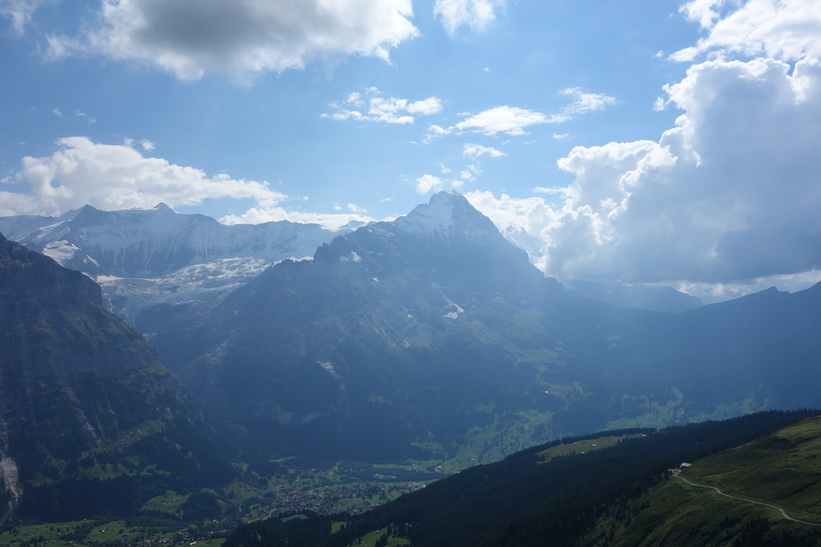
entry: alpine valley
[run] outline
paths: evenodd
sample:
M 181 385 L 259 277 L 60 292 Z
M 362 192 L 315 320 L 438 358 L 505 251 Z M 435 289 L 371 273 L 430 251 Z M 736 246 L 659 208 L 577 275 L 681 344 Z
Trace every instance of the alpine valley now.
M 342 462 L 382 469 L 415 470 L 425 479 L 495 460 L 533 445 L 604 430 L 652 428 L 730 418 L 764 410 L 821 408 L 821 285 L 793 294 L 771 290 L 705 307 L 674 291 L 642 295 L 655 310 L 634 307 L 626 292 L 578 281 L 563 284 L 546 276 L 461 195 L 443 191 L 401 218 L 332 232 L 318 226 L 287 223 L 225 226 L 200 215 L 181 215 L 162 205 L 152 210 L 104 212 L 87 206 L 60 217 L 7 217 L 1 219 L 0 280 L 0 397 L 0 471 L 3 481 L 3 517 L 9 523 L 42 522 L 145 512 L 147 502 L 172 491 L 198 502 L 242 518 L 243 492 L 256 488 L 275 499 L 294 468 L 332 470 Z

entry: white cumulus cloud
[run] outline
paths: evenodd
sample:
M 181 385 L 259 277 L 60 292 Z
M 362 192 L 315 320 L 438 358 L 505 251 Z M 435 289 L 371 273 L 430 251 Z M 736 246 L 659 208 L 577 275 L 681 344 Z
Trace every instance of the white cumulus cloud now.
M 51 54 L 58 57 L 75 53 L 93 53 L 117 60 L 134 61 L 157 66 L 184 80 L 196 80 L 208 73 L 227 74 L 242 82 L 256 74 L 302 68 L 311 60 L 338 56 L 361 55 L 388 59 L 390 50 L 419 33 L 410 20 L 413 14 L 411 0 L 154 0 L 103 0 L 97 17 L 78 37 L 49 36 Z
M 495 148 L 476 144 L 465 144 L 463 148 L 463 156 L 470 158 L 478 158 L 485 155 L 496 158 L 505 156 L 505 153 Z
M 538 111 L 505 105 L 491 108 L 475 114 L 462 114 L 466 118 L 449 127 L 433 124 L 428 127 L 428 138 L 456 133 L 474 132 L 492 136 L 502 133 L 512 136 L 520 136 L 526 134 L 526 129 L 532 126 L 567 122 L 577 115 L 600 111 L 617 102 L 615 98 L 602 94 L 585 92 L 580 87 L 563 89 L 559 93 L 572 99 L 571 103 L 562 108 L 558 114 L 546 114 Z
M 616 142 L 594 147 L 575 147 L 558 165 L 575 178 L 568 187 L 536 190 L 551 194 L 522 200 L 479 193 L 469 194 L 471 201 L 505 230 L 520 237 L 533 259 L 545 272 L 556 277 L 645 282 L 687 282 L 693 284 L 729 284 L 782 275 L 798 275 L 821 269 L 821 217 L 817 211 L 821 194 L 821 60 L 810 56 L 791 66 L 775 59 L 758 59 L 746 62 L 714 60 L 690 67 L 684 80 L 665 88 L 669 103 L 684 112 L 659 141 Z
M 710 28 L 720 17 L 720 9 L 726 0 L 691 0 L 680 7 L 679 11 L 690 21 L 698 22 L 702 28 Z
M 224 174 L 209 176 L 199 169 L 173 164 L 164 159 L 147 157 L 129 144 L 117 145 L 95 143 L 86 137 L 79 136 L 58 139 L 56 151 L 46 157 L 24 157 L 15 178 L 30 184 L 29 198 L 24 199 L 10 195 L 19 205 L 18 210 L 10 214 L 35 213 L 53 215 L 89 204 L 105 210 L 152 207 L 161 201 L 173 206 L 197 205 L 210 198 L 249 198 L 270 206 L 284 199 L 285 195 L 271 189 L 267 182 L 234 179 Z
M 748 57 L 763 56 L 790 61 L 795 61 L 814 51 L 821 52 L 821 4 L 816 0 L 748 0 L 744 2 L 726 2 L 722 0 L 692 0 L 682 6 L 681 11 L 687 18 L 700 24 L 709 33 L 694 46 L 683 49 L 670 56 L 675 61 L 692 61 L 700 55 L 708 53 L 718 56 L 729 54 L 740 54 Z M 728 4 L 736 9 L 728 11 L 721 11 Z
M 584 92 L 580 87 L 562 89 L 561 94 L 572 98 L 573 102 L 563 109 L 563 113 L 567 115 L 582 114 L 604 110 L 608 106 L 616 104 L 616 98 L 602 94 Z
M 437 191 L 441 189 L 446 182 L 442 179 L 434 175 L 426 174 L 417 178 L 416 183 L 417 181 L 416 191 L 420 194 L 425 194 Z
M 367 89 L 364 93 L 358 92 L 351 93 L 344 101 L 334 102 L 329 105 L 336 111 L 330 114 L 326 113 L 321 117 L 342 121 L 359 121 L 378 122 L 392 124 L 413 124 L 417 116 L 430 116 L 442 111 L 442 101 L 436 97 L 430 97 L 424 100 L 414 101 L 395 97 L 385 98 L 381 96 L 381 92 L 375 86 Z
M 476 132 L 488 135 L 495 135 L 499 133 L 503 133 L 513 136 L 525 135 L 525 129 L 534 125 L 559 122 L 566 119 L 562 116 L 549 116 L 537 111 L 508 106 L 501 106 L 486 110 L 477 114 L 471 115 L 449 128 L 445 129 L 438 126 L 431 126 L 430 131 L 437 134 L 445 134 L 455 132 Z
M 496 19 L 496 11 L 505 7 L 505 0 L 437 0 L 434 6 L 434 15 L 439 18 L 448 33 L 453 34 L 462 26 L 466 26 L 475 31 L 483 30 Z

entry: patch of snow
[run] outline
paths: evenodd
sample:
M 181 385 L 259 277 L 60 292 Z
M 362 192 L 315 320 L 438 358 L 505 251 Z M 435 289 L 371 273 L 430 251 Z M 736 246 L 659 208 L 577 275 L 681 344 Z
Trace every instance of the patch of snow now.
M 163 304 L 177 305 L 204 301 L 220 297 L 237 288 L 266 269 L 271 264 L 266 260 L 250 258 L 218 259 L 214 262 L 189 266 L 162 277 L 146 278 L 122 277 L 110 275 L 99 275 L 94 279 L 102 288 L 106 300 L 112 303 L 112 310 L 127 321 L 131 321 L 138 316 L 140 311 L 154 305 Z
M 222 360 L 227 352 L 227 344 L 228 343 L 224 342 L 216 347 L 208 351 L 203 357 L 204 361 L 208 363 L 213 365 L 217 365 L 221 364 Z
M 10 505 L 15 507 L 22 493 L 22 488 L 19 482 L 19 477 L 18 468 L 15 461 L 11 457 L 5 456 L 0 461 L 0 478 L 2 478 L 7 492 L 9 493 L 11 498 Z
M 343 378 L 336 372 L 334 367 L 331 362 L 319 362 L 318 364 L 327 372 L 333 377 L 339 380 Z
M 65 240 L 60 240 L 49 243 L 44 247 L 43 254 L 53 259 L 60 264 L 64 264 L 74 257 L 74 255 L 81 249 Z
M 447 303 L 448 304 L 455 307 L 457 313 L 464 313 L 464 309 L 462 308 L 443 293 L 440 293 L 443 298 Z

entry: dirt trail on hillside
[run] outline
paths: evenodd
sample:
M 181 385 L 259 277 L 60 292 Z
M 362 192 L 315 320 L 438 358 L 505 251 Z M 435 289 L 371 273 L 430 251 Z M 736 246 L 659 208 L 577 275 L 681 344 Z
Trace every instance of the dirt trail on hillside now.
M 695 483 L 680 475 L 680 472 L 674 472 L 673 476 L 680 479 L 688 484 L 698 487 L 709 488 L 715 491 L 719 494 L 726 497 L 738 500 L 752 503 L 772 508 L 778 510 L 785 519 L 795 522 L 817 527 L 821 527 L 821 524 L 814 523 L 797 519 L 788 515 L 785 510 L 777 506 L 763 502 L 741 497 L 730 495 L 723 492 L 718 488 L 713 486 Z

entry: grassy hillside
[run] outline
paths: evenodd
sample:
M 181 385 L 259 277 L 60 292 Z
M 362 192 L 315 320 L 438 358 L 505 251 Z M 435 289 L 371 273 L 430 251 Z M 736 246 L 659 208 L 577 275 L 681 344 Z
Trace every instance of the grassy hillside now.
M 717 545 L 821 545 L 821 469 L 818 458 L 821 453 L 821 417 L 814 417 L 737 447 L 698 460 L 679 476 L 674 476 L 639 498 L 611 512 L 581 544 L 586 545 Z M 731 496 L 759 501 L 782 509 L 792 518 L 818 524 L 814 526 L 788 520 L 775 508 L 724 496 L 710 488 L 688 484 L 684 478 L 694 484 L 712 486 Z
M 739 447 L 699 461 L 685 473 L 692 482 L 714 486 L 729 494 L 768 502 L 785 509 L 792 517 L 821 524 L 821 417 L 815 417 Z
M 664 491 L 660 500 L 647 501 L 642 496 L 653 487 L 664 483 L 677 490 L 697 489 L 669 476 L 667 470 L 683 461 L 694 461 L 773 433 L 814 414 L 804 411 L 762 413 L 720 422 L 710 422 L 666 429 L 658 432 L 629 430 L 569 439 L 525 450 L 495 464 L 476 466 L 359 516 L 310 517 L 304 521 L 268 520 L 238 528 L 226 541 L 226 546 L 287 545 L 310 537 L 310 544 L 343 547 L 356 544 L 375 530 L 387 530 L 385 542 L 402 538 L 423 546 L 574 545 L 584 536 L 590 545 L 612 545 L 619 536 L 630 538 L 621 544 L 633 545 L 664 524 L 663 517 L 679 515 L 680 502 Z M 748 533 L 757 538 L 770 531 L 768 520 L 750 520 L 745 513 L 726 522 L 743 526 L 729 539 Z M 637 526 L 639 514 L 649 505 L 662 508 L 658 520 Z M 679 526 L 698 532 L 703 519 L 693 525 L 689 521 L 673 525 L 673 538 Z M 707 507 L 705 517 L 726 514 L 724 507 Z M 680 545 L 699 545 L 707 542 L 685 536 Z M 794 543 L 774 543 L 802 545 L 803 536 L 783 536 Z M 815 545 L 814 529 L 806 539 Z M 585 536 L 598 525 L 595 534 Z M 332 524 L 344 520 L 345 526 Z M 698 496 L 710 495 L 696 490 Z M 676 544 L 661 540 L 658 544 Z

